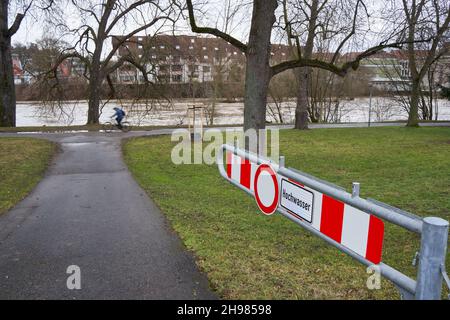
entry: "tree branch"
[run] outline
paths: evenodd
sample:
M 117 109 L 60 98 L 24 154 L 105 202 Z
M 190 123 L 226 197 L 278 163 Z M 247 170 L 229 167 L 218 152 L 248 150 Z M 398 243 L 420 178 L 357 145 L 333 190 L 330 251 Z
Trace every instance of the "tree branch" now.
M 33 3 L 33 1 L 32 0 L 22 14 L 20 13 L 16 15 L 15 20 L 11 27 L 8 29 L 8 33 L 9 37 L 11 37 L 15 34 L 16 34 L 26 14 L 31 7 Z
M 219 30 L 215 28 L 205 27 L 198 27 L 195 20 L 194 11 L 192 0 L 186 0 L 187 5 L 189 14 L 189 20 L 192 31 L 196 33 L 205 34 L 210 34 L 220 38 L 224 40 L 234 46 L 241 51 L 245 53 L 247 52 L 247 45 L 238 40 L 230 35 Z
M 348 72 L 351 69 L 355 70 L 359 67 L 360 61 L 373 55 L 384 49 L 389 48 L 400 48 L 405 42 L 396 42 L 398 43 L 384 44 L 380 44 L 377 46 L 368 49 L 357 56 L 353 61 L 345 62 L 342 66 L 338 66 L 333 63 L 330 63 L 316 59 L 303 59 L 303 58 L 287 61 L 281 63 L 271 67 L 272 75 L 275 75 L 284 71 L 287 70 L 300 67 L 315 67 L 323 69 L 334 73 L 340 76 L 345 76 Z
M 105 66 L 109 62 L 120 47 L 132 37 L 138 33 L 149 28 L 161 20 L 169 20 L 173 22 L 175 22 L 168 16 L 161 16 L 155 18 L 150 22 L 149 23 L 142 26 L 123 36 L 113 36 L 111 37 L 117 40 L 117 41 L 108 55 L 105 59 L 104 62 Z

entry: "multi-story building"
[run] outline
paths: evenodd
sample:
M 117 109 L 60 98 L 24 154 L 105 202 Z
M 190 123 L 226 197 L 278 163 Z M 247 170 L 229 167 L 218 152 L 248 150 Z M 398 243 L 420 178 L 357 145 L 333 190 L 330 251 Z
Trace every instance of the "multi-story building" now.
M 227 42 L 219 38 L 203 37 L 182 35 L 178 36 L 168 35 L 160 35 L 152 37 L 135 36 L 124 43 L 117 52 L 116 60 L 124 56 L 129 56 L 138 61 L 140 65 L 144 65 L 149 73 L 149 79 L 167 83 L 184 83 L 213 81 L 216 76 L 220 75 L 224 81 L 238 81 L 242 79 L 245 62 L 245 54 Z M 128 63 L 117 70 L 116 78 L 118 82 L 124 83 L 143 82 L 142 73 L 135 67 Z M 272 60 L 277 61 L 286 60 L 290 51 L 288 47 L 283 45 L 272 45 Z M 112 40 L 114 46 L 120 39 L 119 35 Z

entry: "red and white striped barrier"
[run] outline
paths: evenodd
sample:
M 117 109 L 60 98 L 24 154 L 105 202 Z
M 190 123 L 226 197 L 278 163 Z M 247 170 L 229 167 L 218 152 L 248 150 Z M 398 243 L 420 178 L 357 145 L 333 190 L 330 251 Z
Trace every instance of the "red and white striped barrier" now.
M 308 223 L 315 229 L 373 263 L 376 264 L 381 263 L 384 232 L 384 225 L 383 221 L 376 217 L 308 187 L 286 178 L 278 176 L 279 187 L 283 179 L 295 184 L 308 192 L 313 193 L 312 217 L 311 222 L 286 208 L 283 209 L 295 218 Z M 258 165 L 236 155 L 231 152 L 227 152 L 226 157 L 226 168 L 228 178 L 238 183 L 254 193 L 254 180 Z M 282 190 L 279 195 L 282 196 Z

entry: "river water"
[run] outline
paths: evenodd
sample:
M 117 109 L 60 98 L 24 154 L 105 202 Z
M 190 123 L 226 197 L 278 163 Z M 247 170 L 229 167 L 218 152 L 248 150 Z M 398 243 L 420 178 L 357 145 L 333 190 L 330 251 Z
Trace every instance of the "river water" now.
M 193 105 L 192 99 L 188 101 L 180 101 L 170 104 L 159 103 L 150 105 L 136 104 L 130 102 L 120 103 L 116 101 L 109 102 L 103 107 L 100 119 L 101 122 L 109 121 L 109 117 L 114 114 L 113 106 L 122 106 L 127 113 L 127 120 L 135 126 L 144 125 L 154 126 L 187 125 L 189 120 L 187 109 Z M 83 125 L 87 120 L 87 101 L 82 101 L 64 103 L 62 107 L 55 108 L 32 102 L 17 102 L 17 126 L 44 126 Z M 339 105 L 338 111 L 334 113 L 333 122 L 347 123 L 352 122 L 367 122 L 369 118 L 369 98 L 358 98 L 353 100 L 342 100 Z M 371 111 L 371 121 L 376 122 L 384 121 L 407 120 L 407 114 L 397 101 L 389 98 L 372 98 Z M 215 110 L 214 124 L 220 125 L 243 124 L 243 102 L 217 103 Z M 281 112 L 284 123 L 293 123 L 295 107 L 295 101 L 289 101 L 281 104 Z M 437 120 L 450 120 L 450 100 L 438 99 L 437 103 L 438 115 Z M 275 104 L 269 104 L 269 111 L 266 116 L 267 120 L 274 123 L 279 121 L 278 112 L 275 111 L 276 121 L 270 109 L 276 110 Z M 195 106 L 212 107 L 205 101 L 197 100 Z M 205 116 L 207 119 L 207 111 Z

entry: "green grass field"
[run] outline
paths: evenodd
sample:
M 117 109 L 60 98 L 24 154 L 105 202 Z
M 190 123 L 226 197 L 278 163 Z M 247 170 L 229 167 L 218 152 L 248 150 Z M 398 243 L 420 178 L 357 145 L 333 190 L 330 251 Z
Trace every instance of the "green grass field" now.
M 44 140 L 27 138 L 0 138 L 0 214 L 8 210 L 18 202 L 24 198 L 41 179 L 55 150 L 55 145 L 50 142 Z
M 212 287 L 222 298 L 240 299 L 395 299 L 399 297 L 395 288 L 383 278 L 381 290 L 367 290 L 366 283 L 368 275 L 364 267 L 352 259 L 278 214 L 268 217 L 259 213 L 255 201 L 242 191 L 226 182 L 219 174 L 216 165 L 173 165 L 170 158 L 173 143 L 166 137 L 159 137 L 130 139 L 124 146 L 124 154 L 127 164 L 139 183 L 150 195 L 166 215 L 188 249 L 195 253 L 199 267 L 207 273 Z M 320 129 L 301 132 L 291 130 L 281 131 L 281 154 L 285 155 L 287 165 L 350 189 L 352 181 L 361 182 L 361 196 L 374 198 L 422 216 L 434 215 L 449 220 L 450 210 L 450 128 L 365 128 L 361 129 Z M 416 269 L 410 265 L 414 255 L 419 247 L 419 237 L 386 222 L 383 261 L 415 278 Z

